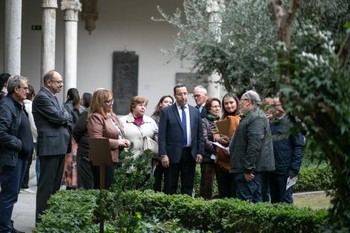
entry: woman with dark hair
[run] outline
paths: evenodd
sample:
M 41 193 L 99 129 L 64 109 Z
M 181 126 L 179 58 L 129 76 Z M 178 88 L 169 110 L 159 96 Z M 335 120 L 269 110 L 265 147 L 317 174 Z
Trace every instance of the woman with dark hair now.
M 77 121 L 79 117 L 79 116 L 85 109 L 85 107 L 81 106 L 80 103 L 80 97 L 78 89 L 74 88 L 70 88 L 67 92 L 67 99 L 64 105 L 64 106 L 68 112 L 72 115 L 73 123 L 73 128 L 74 126 L 74 125 Z
M 153 187 L 154 191 L 158 191 L 158 192 L 162 191 L 162 182 L 165 169 L 160 163 L 159 160 L 158 155 L 156 155 L 156 158 L 153 158 L 152 165 L 154 169 L 153 173 L 154 177 L 154 183 Z M 170 95 L 166 95 L 161 97 L 158 103 L 154 112 L 151 117 L 152 118 L 154 119 L 158 126 L 159 126 L 160 112 L 161 109 L 171 105 L 174 103 L 174 98 Z
M 88 107 L 89 109 L 92 99 L 92 94 L 90 93 L 85 92 L 85 94 L 84 92 L 81 99 L 81 103 L 80 104 L 87 109 Z
M 220 198 L 229 197 L 235 197 L 235 191 L 233 179 L 229 172 L 230 168 L 230 157 L 228 151 L 220 148 L 216 148 L 217 155 L 216 160 L 217 167 L 216 172 L 218 186 L 219 196 Z M 239 110 L 239 100 L 237 96 L 231 93 L 227 93 L 222 99 L 222 113 L 223 111 L 222 120 L 229 120 L 229 124 L 228 135 L 221 135 L 215 140 L 225 147 L 227 147 L 238 126 L 240 121 Z
M 161 109 L 168 106 L 172 105 L 174 102 L 174 98 L 170 95 L 165 95 L 161 97 L 157 105 L 156 106 L 155 110 L 151 116 L 155 121 L 157 124 L 158 125 L 159 125 L 160 113 L 160 109 Z
M 9 79 L 11 75 L 8 73 L 1 73 L 0 76 L 0 99 L 1 99 L 5 96 L 7 95 L 7 85 L 8 79 Z
M 214 144 L 215 139 L 215 135 L 219 134 L 215 122 L 220 119 L 221 109 L 221 101 L 217 98 L 210 98 L 206 101 L 205 108 L 207 113 L 205 118 L 202 119 L 203 132 L 204 144 L 205 151 L 203 156 L 203 160 L 201 164 L 201 173 L 200 192 L 200 196 L 206 199 L 211 199 L 213 191 L 213 184 L 216 168 L 215 162 L 216 156 L 216 152 Z
M 228 117 L 229 116 L 238 116 L 240 115 L 239 110 L 239 100 L 237 96 L 231 93 L 226 93 L 228 94 L 225 94 L 222 100 L 222 113 L 223 111 L 222 119 L 224 119 Z
M 77 151 L 77 146 L 78 146 L 74 139 L 72 139 L 71 146 L 71 152 L 65 155 L 65 165 L 64 178 L 67 190 L 68 189 L 72 189 L 77 188 L 77 161 L 76 157 Z M 80 97 L 78 89 L 74 88 L 70 88 L 67 92 L 67 99 L 64 105 L 65 109 L 71 114 L 73 122 L 72 123 L 72 129 L 73 129 L 80 115 L 85 109 L 85 108 L 80 105 Z

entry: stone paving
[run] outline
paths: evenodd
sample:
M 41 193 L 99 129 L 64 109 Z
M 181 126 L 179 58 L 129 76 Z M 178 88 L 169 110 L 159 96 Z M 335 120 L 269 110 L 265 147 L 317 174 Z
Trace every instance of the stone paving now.
M 21 190 L 17 203 L 15 205 L 14 210 L 12 215 L 12 219 L 14 222 L 15 229 L 29 233 L 33 231 L 35 227 L 35 209 L 36 191 L 37 187 L 36 183 L 35 166 L 35 159 L 32 164 L 30 169 L 30 173 L 29 190 L 25 191 Z

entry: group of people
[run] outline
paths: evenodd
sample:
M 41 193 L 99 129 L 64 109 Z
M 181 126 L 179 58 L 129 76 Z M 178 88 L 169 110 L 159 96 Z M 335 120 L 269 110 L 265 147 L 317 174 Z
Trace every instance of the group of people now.
M 61 186 L 64 176 L 67 188 L 96 188 L 100 186 L 99 168 L 93 165 L 89 157 L 89 140 L 96 138 L 107 138 L 113 165 L 106 166 L 105 187 L 110 187 L 114 181 L 114 171 L 117 167 L 121 150 L 129 150 L 136 159 L 145 149 L 145 138 L 149 138 L 158 143 L 158 152 L 153 159 L 154 190 L 170 194 L 179 193 L 193 196 L 196 164 L 199 163 L 201 168 L 200 195 L 207 200 L 213 198 L 214 177 L 216 177 L 219 198 L 233 197 L 254 202 L 266 201 L 292 203 L 292 188 L 286 189 L 287 181 L 298 175 L 303 154 L 304 138 L 300 133 L 292 134 L 290 130 L 294 124 L 294 118 L 285 112 L 279 98 L 266 99 L 267 106 L 266 111 L 262 111 L 260 95 L 251 89 L 239 97 L 228 92 L 221 100 L 215 97 L 208 97 L 207 90 L 201 86 L 196 86 L 193 91 L 193 97 L 196 103 L 195 107 L 188 104 L 189 93 L 186 86 L 182 84 L 175 85 L 173 95 L 166 95 L 161 97 L 152 116 L 145 115 L 148 101 L 144 96 L 134 96 L 131 100 L 129 115 L 118 117 L 113 111 L 113 92 L 103 88 L 96 89 L 93 94 L 84 93 L 81 99 L 78 90 L 73 88 L 67 92 L 67 101 L 62 105 L 55 96 L 63 89 L 63 77 L 54 69 L 43 76 L 43 86 L 32 101 L 30 111 L 25 108 L 26 98 L 31 99 L 28 81 L 25 77 L 7 75 L 6 86 L 2 90 L 0 108 L 0 213 L 0 232 L 19 232 L 14 229 L 11 219 L 12 211 L 25 175 L 34 149 L 38 157 L 38 184 L 36 200 L 36 222 L 40 221 L 40 216 L 47 207 L 47 201 Z M 217 124 L 223 121 L 227 122 L 226 132 L 222 132 Z M 31 125 L 34 125 L 36 134 L 32 134 Z M 179 182 L 181 190 L 177 191 Z
M 223 96 L 222 101 L 214 97 L 208 97 L 206 89 L 202 87 L 196 87 L 193 92 L 197 107 L 201 110 L 204 146 L 203 159 L 201 166 L 200 196 L 206 199 L 213 198 L 213 182 L 216 175 L 218 198 L 231 197 L 237 198 L 255 203 L 264 201 L 273 203 L 282 202 L 293 203 L 293 188 L 291 184 L 298 174 L 302 162 L 305 137 L 296 127 L 296 119 L 290 114 L 285 112 L 279 97 L 266 98 L 263 102 L 258 93 L 252 90 L 247 91 L 241 95 L 240 100 L 236 95 L 229 93 Z M 225 131 L 219 130 L 217 125 L 224 120 L 226 123 Z

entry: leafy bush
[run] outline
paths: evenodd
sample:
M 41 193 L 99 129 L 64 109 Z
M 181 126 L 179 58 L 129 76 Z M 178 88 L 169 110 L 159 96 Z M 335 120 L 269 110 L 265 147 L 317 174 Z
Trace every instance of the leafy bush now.
M 326 211 L 315 211 L 308 209 L 298 209 L 292 206 L 288 205 L 254 204 L 233 199 L 216 200 L 208 201 L 201 199 L 194 199 L 188 196 L 178 195 L 165 195 L 160 193 L 132 191 L 132 192 L 123 193 L 120 197 L 128 207 L 142 213 L 146 219 L 154 216 L 162 221 L 177 218 L 183 226 L 192 229 L 196 229 L 204 231 L 221 232 L 277 232 L 281 233 L 286 232 L 319 232 L 319 226 L 326 217 Z
M 153 156 L 152 152 L 147 150 L 143 153 L 137 156 L 129 151 L 124 151 L 120 153 L 120 159 L 121 161 L 120 166 L 115 172 L 116 181 L 113 183 L 116 183 L 112 186 L 112 190 L 119 191 L 135 190 L 139 190 L 152 189 L 154 181 L 152 174 L 152 156 Z
M 334 188 L 333 185 L 333 178 L 330 166 L 326 165 L 327 164 L 323 164 L 319 166 L 314 166 L 302 167 L 299 174 L 298 181 L 295 186 L 294 188 L 294 192 L 305 192 L 310 191 L 329 190 Z
M 48 203 L 49 207 L 46 211 L 37 227 L 34 231 L 36 233 L 42 232 L 53 233 L 53 232 L 57 233 L 78 232 L 85 233 L 96 232 L 89 228 L 94 224 L 94 211 L 96 207 L 97 191 L 93 191 L 61 191 L 57 193 L 51 197 Z
M 299 209 L 289 205 L 253 204 L 233 199 L 206 201 L 202 199 L 194 199 L 188 196 L 180 195 L 167 195 L 150 191 L 131 191 L 123 193 L 113 193 L 105 190 L 100 196 L 98 191 L 61 191 L 54 195 L 49 204 L 49 208 L 35 232 L 98 232 L 99 228 L 94 213 L 99 208 L 99 217 L 103 216 L 105 223 L 105 232 L 248 232 L 277 232 L 281 233 L 286 232 L 318 232 L 319 228 L 326 216 L 326 211 L 315 211 L 308 209 Z M 97 203 L 108 203 L 109 204 L 98 207 Z M 104 200 L 97 201 L 98 197 Z

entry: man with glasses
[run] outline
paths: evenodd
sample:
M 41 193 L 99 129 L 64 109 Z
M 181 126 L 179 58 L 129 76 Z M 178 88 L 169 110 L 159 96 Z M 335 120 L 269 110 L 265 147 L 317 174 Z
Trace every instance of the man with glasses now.
M 193 97 L 196 103 L 196 107 L 199 111 L 201 114 L 201 118 L 205 118 L 207 114 L 206 108 L 204 107 L 208 98 L 207 90 L 203 86 L 199 85 L 195 87 L 194 86 L 193 93 Z
M 276 170 L 269 174 L 270 190 L 272 203 L 284 202 L 285 203 L 293 203 L 293 187 L 287 187 L 288 180 L 290 181 L 296 178 L 299 172 L 302 161 L 305 139 L 301 132 L 291 130 L 295 125 L 297 123 L 295 118 L 292 114 L 285 112 L 285 111 L 279 97 L 277 97 L 272 99 L 269 106 L 271 131 L 273 138 L 273 142 L 275 162 Z
M 40 90 L 34 99 L 32 109 L 35 123 L 37 127 L 38 136 L 37 141 L 37 155 L 39 156 L 40 164 L 40 174 L 38 184 L 36 203 L 36 222 L 40 221 L 39 217 L 47 207 L 47 202 L 51 195 L 58 191 L 60 187 L 64 169 L 64 160 L 65 154 L 69 152 L 70 148 L 71 137 L 70 133 L 71 131 L 72 117 L 59 102 L 56 96 L 56 94 L 60 92 L 63 86 L 63 80 L 61 75 L 57 71 L 53 70 L 44 75 L 44 85 Z
M 11 219 L 13 208 L 17 200 L 23 178 L 26 170 L 27 162 L 33 151 L 33 141 L 30 124 L 26 113 L 24 110 L 24 101 L 26 98 L 28 91 L 28 82 L 26 78 L 17 75 L 8 79 L 7 89 L 8 93 L 0 102 L 0 183 L 1 187 L 0 192 L 0 232 L 20 232 L 14 228 Z
M 233 174 L 237 198 L 254 202 L 259 202 L 263 201 L 262 189 L 263 190 L 265 172 L 275 170 L 275 165 L 271 133 L 269 122 L 264 113 L 259 107 L 261 103 L 260 97 L 254 90 L 249 90 L 243 94 L 240 100 L 240 109 L 243 119 L 242 119 L 230 144 L 231 171 Z

